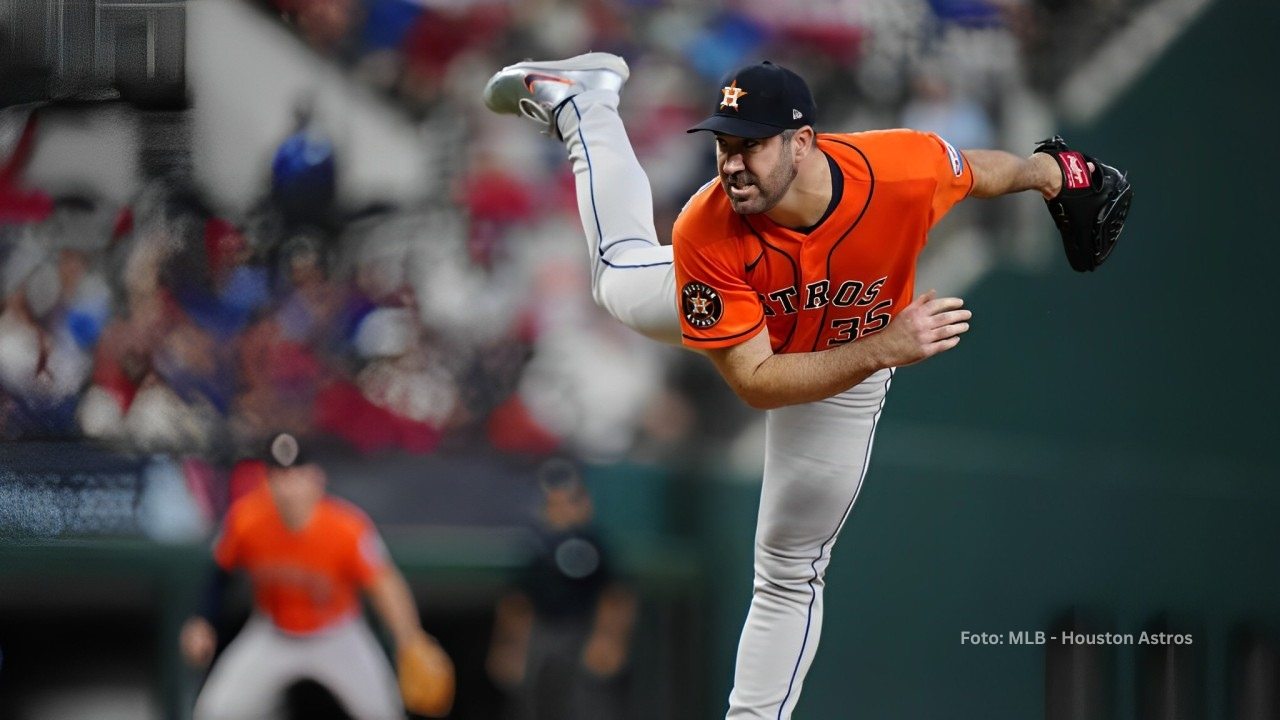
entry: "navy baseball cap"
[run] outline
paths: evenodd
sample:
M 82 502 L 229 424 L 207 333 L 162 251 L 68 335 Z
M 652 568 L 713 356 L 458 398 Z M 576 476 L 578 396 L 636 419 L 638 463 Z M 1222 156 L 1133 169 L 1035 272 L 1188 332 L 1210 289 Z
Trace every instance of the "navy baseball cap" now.
M 717 106 L 713 114 L 686 132 L 708 131 L 741 137 L 761 139 L 774 136 L 785 130 L 795 129 L 816 123 L 816 107 L 810 91 L 804 80 L 793 71 L 767 61 L 737 69 L 724 77 L 717 99 Z
M 269 467 L 278 468 L 285 468 L 299 466 L 307 463 L 307 458 L 303 453 L 299 442 L 295 436 L 289 433 L 282 432 L 273 436 L 267 448 L 266 461 Z

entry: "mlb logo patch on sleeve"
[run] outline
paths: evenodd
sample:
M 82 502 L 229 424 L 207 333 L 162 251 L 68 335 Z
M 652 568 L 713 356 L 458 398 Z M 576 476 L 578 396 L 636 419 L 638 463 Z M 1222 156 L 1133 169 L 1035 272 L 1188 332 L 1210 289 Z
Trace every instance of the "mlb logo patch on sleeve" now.
M 944 139 L 939 138 L 943 144 L 948 154 L 950 161 L 953 173 L 956 177 L 960 177 L 963 172 L 963 156 L 948 142 Z

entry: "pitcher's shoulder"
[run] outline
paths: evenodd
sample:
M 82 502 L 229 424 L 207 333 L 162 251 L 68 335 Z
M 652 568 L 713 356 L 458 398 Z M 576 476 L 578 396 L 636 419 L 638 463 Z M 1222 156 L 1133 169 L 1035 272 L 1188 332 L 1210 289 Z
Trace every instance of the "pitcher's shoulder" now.
M 742 229 L 742 222 L 731 206 L 717 179 L 711 179 L 691 196 L 677 217 L 674 226 L 673 240 L 703 246 L 712 245 L 738 235 Z

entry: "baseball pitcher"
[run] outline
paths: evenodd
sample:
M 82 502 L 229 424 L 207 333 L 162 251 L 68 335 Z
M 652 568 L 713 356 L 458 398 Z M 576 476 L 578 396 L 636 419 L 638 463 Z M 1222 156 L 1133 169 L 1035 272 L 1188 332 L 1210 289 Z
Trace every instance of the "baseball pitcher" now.
M 1046 199 L 1073 268 L 1092 271 L 1107 258 L 1118 239 L 1132 195 L 1126 176 L 1053 138 L 1026 158 L 995 150 L 958 150 L 936 135 L 906 130 L 818 134 L 818 109 L 803 78 L 769 61 L 740 68 L 706 93 L 711 116 L 690 130 L 713 137 L 718 174 L 691 198 L 675 223 L 672 246 L 660 246 L 653 225 L 651 191 L 616 111 L 629 68 L 617 55 L 594 53 L 559 61 L 518 63 L 495 73 L 484 90 L 485 103 L 495 112 L 526 116 L 565 143 L 575 175 L 579 210 L 588 245 L 594 298 L 614 317 L 643 334 L 705 353 L 744 401 L 768 412 L 764 472 L 756 536 L 754 593 L 740 641 L 727 718 L 790 718 L 821 634 L 825 575 L 833 545 L 862 488 L 877 425 L 895 369 L 956 347 L 972 316 L 960 298 L 914 293 L 915 267 L 929 229 L 963 199 L 1038 190 Z

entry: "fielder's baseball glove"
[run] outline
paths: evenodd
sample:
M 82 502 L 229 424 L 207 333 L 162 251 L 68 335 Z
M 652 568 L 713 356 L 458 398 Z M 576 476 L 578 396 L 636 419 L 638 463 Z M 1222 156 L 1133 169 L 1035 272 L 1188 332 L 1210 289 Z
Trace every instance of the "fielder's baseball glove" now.
M 1065 251 L 1072 268 L 1081 272 L 1094 270 L 1106 260 L 1116 245 L 1124 225 L 1133 195 L 1126 173 L 1070 148 L 1059 135 L 1040 142 L 1034 152 L 1048 154 L 1056 159 L 1063 176 L 1062 189 L 1056 197 L 1045 202 L 1062 237 Z
M 445 717 L 452 708 L 456 686 L 454 666 L 446 653 L 434 640 L 426 635 L 399 647 L 397 654 L 397 671 L 400 689 L 405 708 L 412 714 L 430 717 Z

